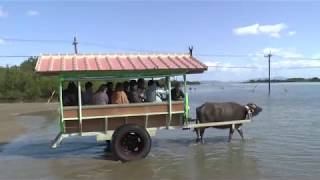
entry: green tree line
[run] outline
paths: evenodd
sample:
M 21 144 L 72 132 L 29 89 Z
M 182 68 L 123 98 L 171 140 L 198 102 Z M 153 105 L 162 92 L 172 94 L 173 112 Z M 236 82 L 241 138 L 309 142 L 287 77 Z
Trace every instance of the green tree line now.
M 18 67 L 17 65 L 13 66 L 0 67 L 0 101 L 33 101 L 37 100 L 48 99 L 54 91 L 58 93 L 58 82 L 56 77 L 46 77 L 38 75 L 35 71 L 35 67 L 37 60 L 36 58 L 30 58 L 22 62 Z

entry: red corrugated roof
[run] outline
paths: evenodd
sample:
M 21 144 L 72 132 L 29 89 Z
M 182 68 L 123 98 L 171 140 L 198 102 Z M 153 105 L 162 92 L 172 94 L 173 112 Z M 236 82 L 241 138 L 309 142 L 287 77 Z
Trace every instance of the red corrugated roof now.
M 95 54 L 91 55 L 79 54 L 67 54 L 65 55 L 44 55 L 40 56 L 37 62 L 36 68 L 36 72 L 40 73 L 51 74 L 58 74 L 62 72 L 85 72 L 118 71 L 133 71 L 156 70 L 184 70 L 188 73 L 200 73 L 207 70 L 207 66 L 203 64 L 199 61 L 193 57 L 191 57 L 187 54 Z

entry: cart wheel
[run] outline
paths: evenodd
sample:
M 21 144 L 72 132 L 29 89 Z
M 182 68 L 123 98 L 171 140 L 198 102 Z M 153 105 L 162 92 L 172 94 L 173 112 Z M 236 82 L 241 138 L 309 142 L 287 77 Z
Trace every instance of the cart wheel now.
M 151 139 L 149 134 L 146 130 L 146 129 L 138 125 L 131 124 L 126 124 L 117 128 L 113 135 L 112 140 L 112 145 L 111 147 L 113 152 L 117 158 L 124 162 L 136 160 L 141 159 L 147 156 L 151 148 Z

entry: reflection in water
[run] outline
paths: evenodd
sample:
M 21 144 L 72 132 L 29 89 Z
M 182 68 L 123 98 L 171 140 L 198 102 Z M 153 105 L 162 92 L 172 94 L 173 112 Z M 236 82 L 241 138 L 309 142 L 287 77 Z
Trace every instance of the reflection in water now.
M 65 141 L 59 149 L 50 149 L 48 140 L 52 137 L 52 133 L 43 129 L 31 132 L 6 146 L 2 156 L 12 160 L 12 167 L 18 170 L 15 177 L 20 177 L 19 172 L 31 171 L 29 178 L 36 178 L 44 173 L 47 177 L 64 178 L 68 179 L 73 178 L 83 179 L 92 178 L 101 179 L 103 178 L 114 179 L 198 179 L 257 179 L 259 175 L 254 158 L 245 155 L 246 143 L 238 139 L 233 143 L 228 143 L 226 137 L 218 137 L 208 136 L 206 144 L 196 144 L 194 141 L 193 132 L 180 130 L 172 131 L 163 130 L 158 132 L 158 134 L 153 140 L 153 145 L 151 153 L 146 159 L 139 161 L 127 163 L 121 163 L 115 160 L 110 152 L 105 152 L 105 143 L 96 143 L 94 138 L 77 138 Z M 26 116 L 22 119 L 28 118 L 34 120 L 38 123 L 43 123 L 42 128 L 47 120 L 41 121 L 41 117 L 37 116 Z M 9 177 L 9 173 L 1 173 L 0 177 Z M 51 129 L 51 123 L 49 123 L 45 129 Z
M 320 103 L 320 86 L 308 85 L 287 85 L 288 91 L 284 95 L 282 87 L 274 85 L 271 97 L 267 97 L 267 92 L 261 90 L 266 89 L 263 84 L 255 89 L 255 94 L 250 91 L 255 85 L 229 84 L 222 90 L 205 85 L 197 86 L 197 91 L 190 92 L 191 112 L 193 117 L 195 108 L 206 101 L 234 101 L 244 104 L 252 101 L 263 107 L 263 112 L 251 123 L 244 125 L 245 140 L 243 142 L 237 133 L 231 143 L 227 142 L 228 134 L 227 130 L 208 129 L 205 138 L 205 144 L 195 144 L 195 133 L 191 131 L 173 130 L 175 131 L 162 130 L 158 132 L 156 137 L 152 137 L 152 148 L 148 157 L 143 160 L 124 164 L 116 161 L 111 153 L 105 151 L 105 143 L 95 143 L 95 138 L 75 138 L 64 140 L 61 146 L 57 149 L 52 149 L 48 147 L 58 131 L 57 116 L 56 112 L 46 112 L 21 116 L 19 123 L 27 129 L 26 133 L 13 141 L 6 144 L 0 144 L 0 179 L 138 179 L 242 179 L 318 179 L 320 172 L 318 167 L 320 160 L 319 151 L 320 141 L 318 137 L 320 133 L 319 109 Z
M 0 152 L 2 152 L 4 147 L 9 143 L 0 143 Z
M 244 152 L 246 147 L 245 142 L 240 141 L 236 143 L 227 144 L 226 138 L 211 138 L 207 140 L 211 143 L 201 144 L 195 144 L 191 139 L 185 139 L 179 135 L 176 139 L 165 139 L 155 138 L 155 142 L 150 156 L 146 159 L 141 161 L 123 164 L 113 165 L 115 164 L 108 164 L 102 168 L 109 171 L 101 171 L 98 176 L 96 173 L 91 174 L 97 178 L 107 177 L 118 178 L 143 179 L 226 179 L 259 179 L 259 174 L 254 157 L 247 156 Z M 157 137 L 168 133 L 164 131 L 159 133 Z

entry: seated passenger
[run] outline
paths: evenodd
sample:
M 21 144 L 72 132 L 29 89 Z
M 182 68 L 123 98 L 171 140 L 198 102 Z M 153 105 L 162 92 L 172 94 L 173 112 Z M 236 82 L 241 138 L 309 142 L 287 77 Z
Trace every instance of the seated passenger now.
M 116 88 L 112 95 L 112 104 L 125 104 L 129 103 L 128 99 L 125 92 L 124 92 L 123 88 L 123 84 L 121 83 L 117 83 L 116 86 Z
M 83 105 L 88 105 L 93 104 L 93 94 L 92 83 L 90 82 L 86 82 L 85 85 L 85 90 L 82 95 Z
M 132 87 L 136 85 L 137 85 L 137 81 L 135 80 L 130 80 L 129 85 L 129 89 L 130 91 Z
M 63 104 L 65 106 L 74 106 L 78 105 L 78 92 L 77 87 L 74 82 L 70 81 L 68 84 L 68 85 L 67 89 L 63 90 L 62 94 Z
M 139 103 L 141 102 L 141 98 L 140 100 L 138 92 L 138 87 L 136 81 L 130 81 L 130 90 L 128 98 L 130 103 Z
M 103 84 L 103 86 L 102 84 L 94 95 L 93 98 L 93 104 L 98 105 L 105 105 L 109 103 L 109 100 L 107 92 L 107 86 Z
M 159 81 L 155 81 L 156 87 L 156 102 L 162 102 L 164 98 L 163 95 L 163 94 L 167 93 L 165 91 L 160 89 L 160 86 Z
M 176 83 L 174 87 L 171 91 L 171 94 L 172 100 L 176 101 L 181 100 L 184 98 L 184 94 L 181 90 L 180 87 L 180 83 Z
M 145 79 L 141 78 L 139 79 L 138 80 L 138 94 L 141 102 L 144 102 L 145 100 L 145 93 L 144 80 Z
M 108 82 L 107 85 L 107 92 L 109 100 L 109 104 L 111 104 L 111 102 L 113 91 L 113 82 Z
M 125 94 L 126 92 L 127 98 L 129 94 L 129 87 L 130 89 L 129 84 L 129 83 L 130 82 L 126 81 L 123 83 L 123 87 Z
M 156 101 L 156 91 L 157 87 L 155 82 L 153 80 L 149 80 L 151 81 L 148 81 L 148 87 L 146 91 L 145 92 L 146 98 L 146 102 L 152 102 Z

